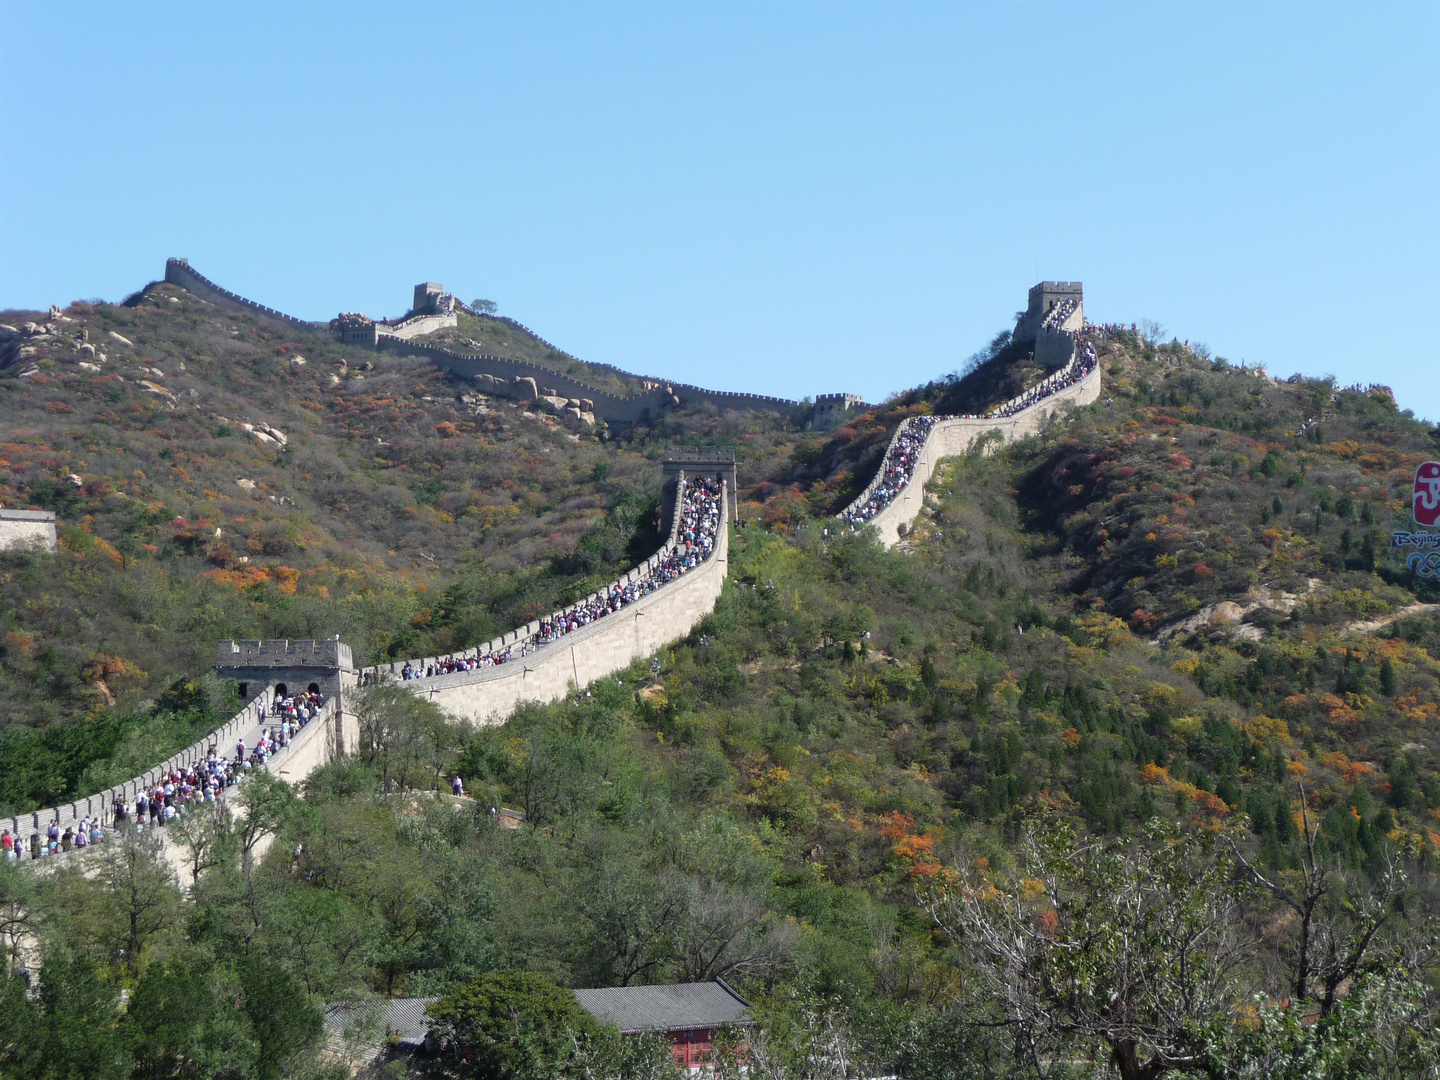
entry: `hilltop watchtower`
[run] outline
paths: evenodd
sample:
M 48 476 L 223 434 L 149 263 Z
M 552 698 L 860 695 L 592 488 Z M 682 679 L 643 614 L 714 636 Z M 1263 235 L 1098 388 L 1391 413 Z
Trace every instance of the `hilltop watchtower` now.
M 454 308 L 454 295 L 446 292 L 442 284 L 434 283 L 422 283 L 415 286 L 412 316 L 433 315 L 447 315 L 452 313 Z
M 1077 330 L 1083 326 L 1083 287 L 1081 282 L 1044 281 L 1029 289 L 1027 310 L 1019 314 L 1012 339 L 1021 345 L 1033 343 L 1043 326 L 1052 321 L 1057 311 L 1063 315 L 1052 329 Z

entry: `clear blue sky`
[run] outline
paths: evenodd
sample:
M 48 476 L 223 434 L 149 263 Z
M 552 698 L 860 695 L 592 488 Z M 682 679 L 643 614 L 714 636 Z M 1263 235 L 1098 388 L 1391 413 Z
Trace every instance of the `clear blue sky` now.
M 1236 361 L 1394 385 L 1403 406 L 1440 420 L 1440 269 L 1440 4 L 599 4 L 24 4 L 1 9 L 0 172 L 0 308 L 121 297 L 162 274 L 165 256 L 180 255 L 227 288 L 302 317 L 402 313 L 416 281 L 438 280 L 467 300 L 482 296 L 579 357 L 720 388 L 798 396 L 846 389 L 874 399 L 952 370 L 1008 322 L 1039 278 L 1084 280 L 1087 314 L 1097 321 L 1151 319 Z

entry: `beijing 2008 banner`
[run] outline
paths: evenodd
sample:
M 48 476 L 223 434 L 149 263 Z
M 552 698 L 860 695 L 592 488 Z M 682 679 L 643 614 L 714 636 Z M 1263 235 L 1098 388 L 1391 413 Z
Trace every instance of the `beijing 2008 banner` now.
M 1425 577 L 1440 577 L 1440 532 L 1428 532 L 1440 524 L 1440 462 L 1424 462 L 1417 468 L 1412 493 L 1412 515 L 1415 525 L 1421 527 L 1413 531 L 1394 531 L 1391 536 L 1392 548 L 1417 548 L 1405 560 L 1408 567 L 1418 575 Z

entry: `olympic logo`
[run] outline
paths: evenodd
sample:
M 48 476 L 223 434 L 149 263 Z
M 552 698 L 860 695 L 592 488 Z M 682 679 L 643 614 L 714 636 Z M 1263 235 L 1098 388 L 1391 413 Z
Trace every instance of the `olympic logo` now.
M 1406 561 L 1410 570 L 1419 576 L 1428 578 L 1440 577 L 1440 552 L 1416 552 L 1409 555 Z

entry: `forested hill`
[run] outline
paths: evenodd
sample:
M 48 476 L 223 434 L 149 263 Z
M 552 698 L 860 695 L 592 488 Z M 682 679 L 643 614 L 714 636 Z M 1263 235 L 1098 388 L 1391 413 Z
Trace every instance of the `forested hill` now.
M 155 283 L 120 305 L 75 302 L 56 320 L 41 312 L 3 312 L 0 351 L 0 505 L 56 510 L 63 552 L 57 560 L 7 556 L 0 586 L 0 722 L 8 739 L 31 729 L 52 729 L 46 748 L 1 755 L 24 782 L 0 782 L 0 805 L 46 805 L 76 790 L 87 759 L 119 753 L 128 765 L 161 759 L 154 740 L 137 735 L 139 715 L 178 679 L 194 680 L 209 668 L 217 639 L 343 637 L 361 662 L 446 652 L 486 640 L 590 590 L 659 547 L 660 459 L 668 446 L 738 445 L 742 480 L 753 483 L 787 461 L 799 437 L 769 415 L 692 412 L 659 429 L 641 427 L 623 443 L 483 393 L 428 363 L 337 344 L 331 337 L 208 303 L 171 284 Z M 539 362 L 543 348 L 516 327 L 496 322 L 517 356 Z M 168 745 L 205 720 L 193 717 L 163 737 Z M 27 322 L 52 333 L 25 333 Z
M 68 882 L 50 932 L 96 964 L 106 985 L 136 985 L 153 955 L 222 986 L 236 954 L 262 966 L 300 1004 L 382 995 L 446 993 L 494 969 L 522 969 L 576 987 L 727 977 L 755 998 L 772 1053 L 757 1076 L 832 1075 L 798 1063 L 844 1056 L 857 1075 L 1040 1076 L 1056 1062 L 1094 1063 L 1091 1075 L 1299 1075 L 1317 1038 L 1359 1074 L 1411 1075 L 1434 1019 L 1436 860 L 1440 828 L 1440 627 L 1434 587 L 1389 563 L 1386 532 L 1419 463 L 1437 455 L 1437 433 L 1380 392 L 1339 391 L 1329 380 L 1278 381 L 1188 348 L 1118 332 L 1095 338 L 1105 381 L 1100 401 L 1037 437 L 951 461 L 935 474 L 922 516 L 896 551 L 839 531 L 828 515 L 869 479 L 898 421 L 977 393 L 956 379 L 914 388 L 834 432 L 788 431 L 772 418 L 690 412 L 611 444 L 472 393 L 427 365 L 348 351 L 154 287 L 131 307 L 71 306 L 109 356 L 98 371 L 80 368 L 68 343 L 0 372 L 4 504 L 57 508 L 64 523 L 60 554 L 3 556 L 4 800 L 30 806 L 123 770 L 219 707 L 224 689 L 198 681 L 217 637 L 343 637 L 362 658 L 445 652 L 536 614 L 653 548 L 659 458 L 667 442 L 735 445 L 742 461 L 741 508 L 721 602 L 690 638 L 566 703 L 522 710 L 501 727 L 469 731 L 402 693 L 367 699 L 362 754 L 317 773 L 302 805 L 276 809 L 275 862 L 253 878 L 225 861 L 126 958 L 84 912 L 105 909 L 105 882 Z M 490 803 L 519 807 L 528 824 L 512 834 L 477 816 L 385 795 L 392 782 L 424 789 L 457 772 Z M 967 379 L 1024 381 L 1023 358 L 999 356 Z M 1329 960 L 1298 959 L 1301 923 L 1329 943 Z M 245 431 L 264 422 L 285 433 L 283 446 Z M 1299 1072 L 1263 1064 L 1289 1045 Z

